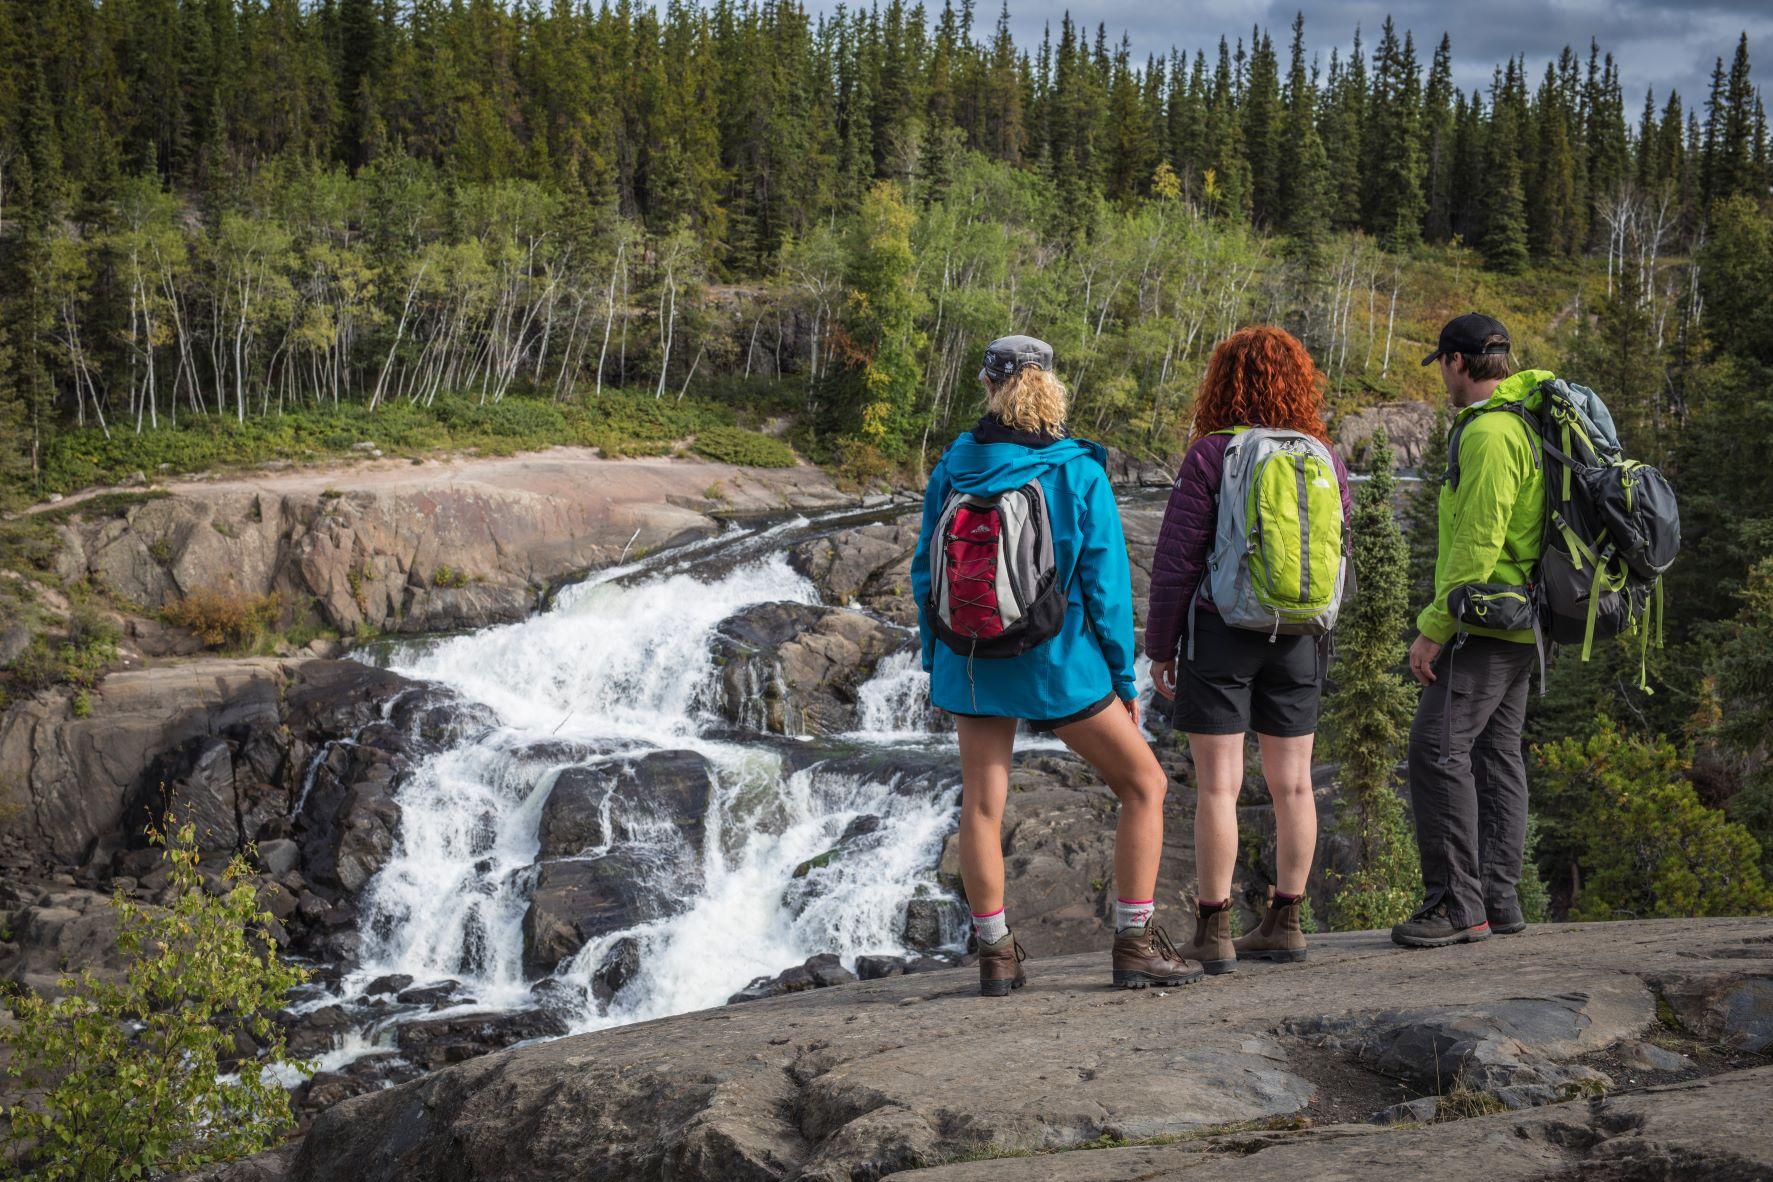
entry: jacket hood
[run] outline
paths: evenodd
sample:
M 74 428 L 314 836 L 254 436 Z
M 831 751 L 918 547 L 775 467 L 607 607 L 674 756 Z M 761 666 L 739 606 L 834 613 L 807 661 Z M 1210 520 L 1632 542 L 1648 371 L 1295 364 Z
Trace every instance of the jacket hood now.
M 1039 449 L 1012 443 L 978 443 L 969 432 L 960 434 L 943 459 L 953 486 L 962 492 L 975 495 L 996 495 L 1024 485 L 1068 463 L 1087 457 L 1105 465 L 1106 452 L 1100 445 L 1088 440 L 1065 437 Z
M 1461 410 L 1462 415 L 1474 412 L 1480 408 L 1499 406 L 1508 403 L 1522 401 L 1536 391 L 1541 383 L 1553 379 L 1556 375 L 1550 371 L 1538 369 L 1526 369 L 1518 372 L 1503 380 L 1495 389 L 1489 399 Z

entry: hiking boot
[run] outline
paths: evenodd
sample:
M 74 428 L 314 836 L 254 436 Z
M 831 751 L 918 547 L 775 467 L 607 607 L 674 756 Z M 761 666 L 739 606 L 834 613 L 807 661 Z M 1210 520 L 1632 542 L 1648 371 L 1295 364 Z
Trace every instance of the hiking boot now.
M 1491 933 L 1500 935 L 1517 934 L 1524 931 L 1528 923 L 1522 918 L 1517 917 L 1509 920 L 1502 920 L 1490 918 L 1488 922 Z
M 1236 971 L 1237 952 L 1230 934 L 1230 915 L 1228 906 L 1203 917 L 1197 910 L 1196 925 L 1193 940 L 1179 949 L 1183 956 L 1199 962 L 1204 972 L 1210 975 L 1217 975 Z
M 1021 966 L 1027 955 L 1011 933 L 1006 933 L 999 941 L 989 943 L 982 941 L 977 942 L 978 965 L 980 972 L 980 992 L 982 996 L 995 997 L 1007 996 L 1013 989 L 1022 987 L 1025 983 L 1025 975 Z
M 1492 933 L 1488 920 L 1469 927 L 1456 927 L 1449 918 L 1444 904 L 1439 904 L 1432 909 L 1419 912 L 1408 921 L 1394 926 L 1391 932 L 1393 942 L 1401 946 L 1423 948 L 1435 948 L 1487 939 Z
M 1196 964 L 1184 959 L 1162 928 L 1150 923 L 1142 927 L 1132 928 L 1116 935 L 1112 951 L 1112 982 L 1119 988 L 1142 989 L 1151 985 L 1178 986 L 1200 980 L 1203 971 Z
M 1233 941 L 1238 960 L 1264 960 L 1289 963 L 1306 961 L 1307 957 L 1307 943 L 1300 923 L 1301 901 L 1296 899 L 1291 902 L 1278 905 L 1271 900 L 1258 930 Z

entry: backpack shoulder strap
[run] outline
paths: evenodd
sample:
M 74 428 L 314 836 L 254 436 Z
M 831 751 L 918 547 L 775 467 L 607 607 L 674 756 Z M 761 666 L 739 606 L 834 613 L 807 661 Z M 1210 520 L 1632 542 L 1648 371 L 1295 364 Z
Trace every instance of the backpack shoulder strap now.
M 1457 490 L 1461 475 L 1460 452 L 1464 430 L 1481 415 L 1497 412 L 1506 412 L 1509 416 L 1519 420 L 1527 429 L 1536 468 L 1541 467 L 1543 446 L 1539 419 L 1535 412 L 1521 400 L 1482 408 L 1457 420 L 1449 433 L 1447 466 L 1443 478 L 1448 487 Z

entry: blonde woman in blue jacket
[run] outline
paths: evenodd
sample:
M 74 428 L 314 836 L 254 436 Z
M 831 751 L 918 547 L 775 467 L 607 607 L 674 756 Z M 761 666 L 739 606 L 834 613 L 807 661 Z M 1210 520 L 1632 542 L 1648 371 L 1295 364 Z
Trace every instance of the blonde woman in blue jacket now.
M 963 779 L 960 849 L 963 879 L 978 948 L 982 995 L 1003 997 L 1024 983 L 1024 952 L 1007 927 L 1001 828 L 1018 720 L 1052 734 L 1093 765 L 1120 802 L 1115 854 L 1116 908 L 1111 980 L 1125 988 L 1184 984 L 1200 977 L 1200 967 L 1179 957 L 1165 932 L 1152 922 L 1167 780 L 1139 728 L 1133 664 L 1135 648 L 1128 555 L 1102 447 L 1068 435 L 1065 426 L 1067 391 L 1054 374 L 1051 346 L 1019 335 L 991 342 L 983 363 L 987 413 L 946 451 L 930 475 L 911 581 L 919 609 L 923 668 L 930 674 L 932 703 L 955 717 Z M 1037 597 L 1020 595 L 1007 582 L 1014 554 L 998 552 L 1000 525 L 1011 550 L 1010 530 L 1030 530 L 1028 518 L 1041 524 L 1020 554 L 1037 556 L 1046 591 Z M 1039 624 L 1024 646 L 1003 645 L 1004 620 L 1019 613 L 1007 633 Z

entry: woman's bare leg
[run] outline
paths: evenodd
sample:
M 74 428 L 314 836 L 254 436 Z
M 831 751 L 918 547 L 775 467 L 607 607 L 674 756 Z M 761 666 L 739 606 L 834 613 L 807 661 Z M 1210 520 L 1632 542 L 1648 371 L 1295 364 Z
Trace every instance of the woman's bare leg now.
M 1004 870 L 1001 831 L 1017 719 L 1007 718 L 955 718 L 961 758 L 963 791 L 959 836 L 960 858 L 964 889 L 972 914 L 990 915 L 1004 908 Z
M 1284 738 L 1259 734 L 1262 770 L 1274 804 L 1278 846 L 1276 891 L 1288 895 L 1303 895 L 1315 851 L 1317 836 L 1317 821 L 1311 775 L 1311 761 L 1315 735 Z
M 1223 902 L 1229 898 L 1236 859 L 1238 836 L 1236 806 L 1244 775 L 1244 734 L 1210 735 L 1192 733 L 1187 736 L 1195 768 L 1198 788 L 1195 827 L 1198 899 L 1204 902 Z
M 1090 762 L 1121 803 L 1116 835 L 1115 872 L 1117 894 L 1122 900 L 1153 900 L 1163 841 L 1163 803 L 1167 790 L 1167 778 L 1130 713 L 1117 703 L 1089 718 L 1061 727 L 1054 732 L 1072 751 Z

